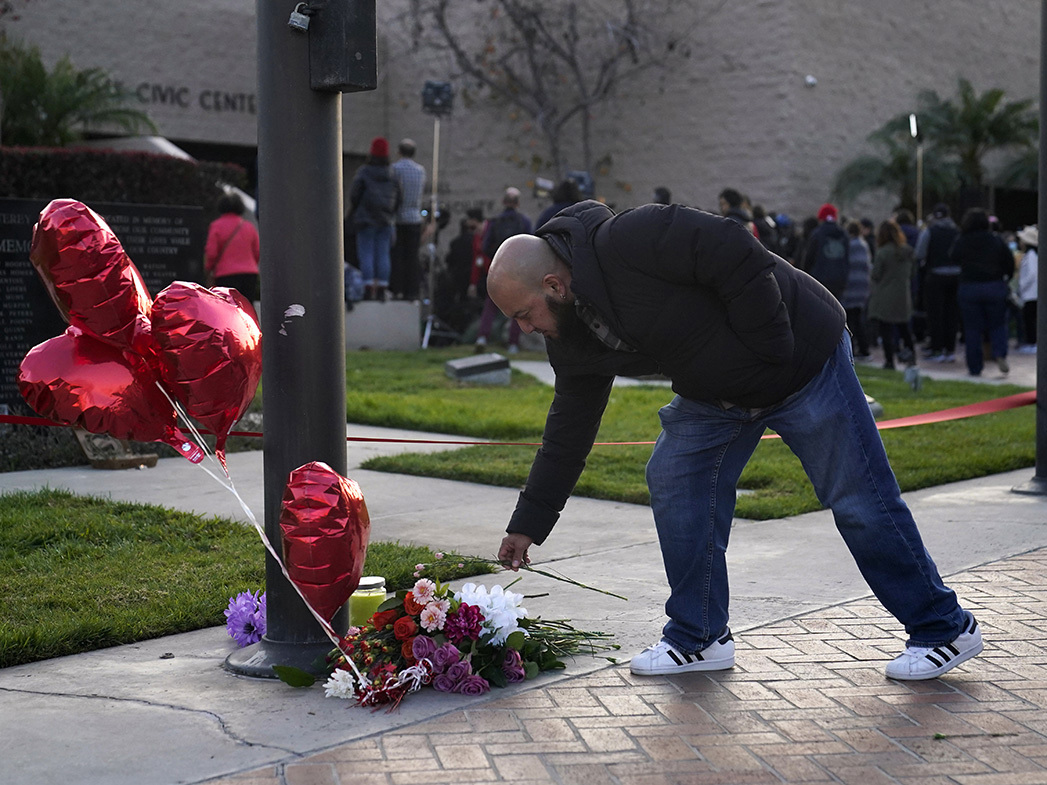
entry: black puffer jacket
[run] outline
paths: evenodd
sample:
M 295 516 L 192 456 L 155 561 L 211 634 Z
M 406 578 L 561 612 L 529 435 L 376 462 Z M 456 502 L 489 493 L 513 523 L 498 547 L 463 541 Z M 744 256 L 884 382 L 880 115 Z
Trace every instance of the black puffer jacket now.
M 547 347 L 556 375 L 555 393 L 540 449 L 507 531 L 524 533 L 540 544 L 550 531 L 578 479 L 595 438 L 614 376 L 660 372 L 671 378 L 674 392 L 691 399 L 761 408 L 777 404 L 812 380 L 835 350 L 845 327 L 845 313 L 836 299 L 815 280 L 765 249 L 745 228 L 731 220 L 679 205 L 648 205 L 616 216 L 604 204 L 585 200 L 560 213 L 537 232 L 571 268 L 571 290 L 579 300 L 592 305 L 616 335 L 636 351 L 614 351 L 593 338 L 586 347 L 569 347 L 548 339 Z

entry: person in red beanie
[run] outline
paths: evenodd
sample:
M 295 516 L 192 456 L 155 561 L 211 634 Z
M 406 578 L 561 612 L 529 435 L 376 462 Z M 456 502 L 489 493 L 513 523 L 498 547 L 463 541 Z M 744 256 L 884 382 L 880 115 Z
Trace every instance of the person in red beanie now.
M 825 203 L 819 209 L 817 215 L 819 225 L 811 235 L 805 246 L 803 261 L 801 268 L 825 286 L 839 301 L 842 297 L 849 273 L 849 236 L 837 223 L 838 210 L 832 203 Z
M 384 301 L 390 277 L 391 257 L 395 221 L 402 199 L 401 188 L 389 163 L 389 143 L 384 137 L 377 137 L 372 140 L 368 159 L 355 175 L 349 190 L 350 210 L 347 220 L 355 230 L 357 255 L 365 285 L 364 299 Z

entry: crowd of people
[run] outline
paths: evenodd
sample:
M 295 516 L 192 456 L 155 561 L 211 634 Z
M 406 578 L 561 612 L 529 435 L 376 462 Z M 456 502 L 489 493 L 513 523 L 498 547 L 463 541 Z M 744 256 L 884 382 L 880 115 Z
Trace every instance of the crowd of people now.
M 831 203 L 823 204 L 814 215 L 800 221 L 751 203 L 738 189 L 726 188 L 719 195 L 719 214 L 745 226 L 765 247 L 822 283 L 844 306 L 856 361 L 869 361 L 876 346 L 882 350 L 885 369 L 914 366 L 920 359 L 933 363 L 955 363 L 957 345 L 962 342 L 969 374 L 981 375 L 987 354 L 1003 374 L 1009 371 L 1007 359 L 1012 334 L 1018 353 L 1036 352 L 1036 331 L 1038 230 L 1034 224 L 1013 232 L 1001 232 L 995 218 L 980 208 L 967 209 L 959 226 L 952 220 L 949 205 L 939 203 L 919 226 L 910 210 L 900 208 L 877 224 L 868 217 L 847 218 Z M 493 324 L 501 324 L 500 314 L 485 292 L 486 274 L 496 250 L 509 236 L 534 233 L 558 213 L 584 198 L 574 180 L 565 180 L 550 193 L 550 203 L 533 223 L 520 212 L 520 192 L 514 187 L 504 192 L 502 212 L 486 220 L 479 210 L 471 210 L 460 222 L 460 234 L 451 242 L 438 292 L 438 313 L 462 334 L 478 317 L 477 351 L 489 342 Z M 518 351 L 520 330 L 510 319 L 505 338 L 511 353 Z M 653 188 L 651 203 L 669 205 L 673 201 L 668 187 Z
M 869 218 L 847 218 L 831 203 L 822 204 L 815 215 L 798 223 L 783 212 L 772 217 L 761 205 L 752 205 L 737 189 L 724 189 L 719 196 L 720 214 L 746 226 L 761 244 L 823 284 L 844 305 L 855 359 L 870 360 L 872 347 L 882 347 L 885 369 L 915 365 L 920 359 L 933 363 L 957 363 L 956 348 L 962 342 L 968 374 L 981 376 L 988 356 L 1003 374 L 1009 373 L 1008 353 L 1013 335 L 1016 352 L 1036 353 L 1038 229 L 1034 224 L 1012 232 L 1002 231 L 996 218 L 980 207 L 966 209 L 958 226 L 947 203 L 936 204 L 924 223 L 918 226 L 911 211 L 900 208 L 877 225 Z
M 846 217 L 830 202 L 802 221 L 753 203 L 737 189 L 724 188 L 718 196 L 718 214 L 744 226 L 767 249 L 818 280 L 843 305 L 855 360 L 868 361 L 877 346 L 882 350 L 884 368 L 910 367 L 918 362 L 956 363 L 956 347 L 962 343 L 969 375 L 981 376 L 987 356 L 1006 375 L 1012 335 L 1017 353 L 1036 353 L 1037 307 L 1038 227 L 1030 224 L 1015 232 L 1001 231 L 996 218 L 980 207 L 966 210 L 958 226 L 947 203 L 938 203 L 919 226 L 910 210 L 900 208 L 877 225 L 869 218 Z M 414 160 L 417 145 L 410 139 L 400 140 L 396 162 L 390 162 L 388 140 L 375 137 L 366 160 L 350 183 L 345 221 L 347 305 L 359 300 L 419 300 L 430 288 L 423 279 L 433 270 L 433 312 L 455 335 L 470 336 L 479 352 L 491 341 L 507 343 L 509 353 L 518 353 L 521 331 L 515 321 L 505 319 L 486 292 L 487 273 L 496 251 L 506 239 L 518 234 L 532 234 L 558 214 L 585 198 L 576 180 L 566 179 L 549 192 L 550 202 L 533 221 L 521 211 L 521 191 L 511 186 L 503 192 L 500 213 L 485 217 L 479 208 L 467 210 L 441 264 L 436 260 L 436 239 L 446 217 L 423 209 L 426 169 Z M 238 288 L 251 302 L 259 301 L 258 236 L 236 195 L 225 195 L 219 205 L 220 217 L 210 227 L 204 264 L 210 283 Z M 651 204 L 673 204 L 670 189 L 660 185 L 652 190 Z

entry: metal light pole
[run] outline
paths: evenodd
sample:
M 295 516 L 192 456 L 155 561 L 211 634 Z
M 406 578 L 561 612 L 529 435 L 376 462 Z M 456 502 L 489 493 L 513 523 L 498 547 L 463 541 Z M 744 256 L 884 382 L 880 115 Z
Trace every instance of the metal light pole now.
M 300 3 L 289 27 L 287 0 L 257 0 L 259 117 L 258 122 L 263 359 L 264 479 L 264 528 L 277 553 L 281 550 L 280 514 L 282 498 L 290 471 L 312 461 L 323 461 L 344 477 L 347 470 L 345 392 L 345 321 L 342 224 L 342 167 L 341 90 L 374 88 L 342 86 L 345 55 L 355 55 L 343 29 L 366 27 L 368 8 L 311 4 L 311 21 L 298 12 L 306 5 Z M 282 664 L 309 670 L 316 659 L 333 647 L 273 558 L 266 555 L 267 633 L 260 642 L 229 655 L 225 668 L 244 675 L 275 678 L 271 665 Z M 336 630 L 346 630 L 349 620 L 345 607 L 330 621 Z M 334 57 L 323 47 L 334 41 Z M 372 2 L 369 18 L 373 32 L 374 7 Z
M 436 254 L 435 249 L 438 213 L 438 191 L 440 136 L 440 117 L 451 112 L 453 101 L 452 87 L 449 83 L 430 81 L 425 83 L 422 93 L 422 108 L 424 112 L 434 115 L 434 133 L 430 207 L 429 218 L 433 232 L 429 245 L 428 294 L 428 311 L 421 344 L 422 348 L 427 349 L 436 324 L 435 306 L 435 292 Z
M 437 259 L 435 250 L 437 223 L 438 189 L 439 155 L 440 133 L 440 115 L 435 115 L 434 120 L 434 134 L 430 208 L 429 219 L 433 232 L 427 247 L 428 263 L 428 294 L 427 299 L 428 309 L 421 345 L 422 349 L 428 349 L 436 318 L 435 309 L 436 263 Z
M 1038 336 L 1036 362 L 1037 397 L 1036 402 L 1036 454 L 1035 475 L 1028 481 L 1014 488 L 1015 492 L 1040 495 L 1047 495 L 1047 344 L 1047 281 L 1047 256 L 1039 249 L 1037 293 L 1039 305 L 1037 312 L 1037 332 Z M 1041 42 L 1039 163 L 1038 184 L 1038 226 L 1047 227 L 1047 0 L 1043 0 L 1041 7 Z
M 917 226 L 923 221 L 923 144 L 918 132 L 917 119 L 916 114 L 912 113 L 909 116 L 911 137 L 917 142 L 916 157 L 916 200 Z

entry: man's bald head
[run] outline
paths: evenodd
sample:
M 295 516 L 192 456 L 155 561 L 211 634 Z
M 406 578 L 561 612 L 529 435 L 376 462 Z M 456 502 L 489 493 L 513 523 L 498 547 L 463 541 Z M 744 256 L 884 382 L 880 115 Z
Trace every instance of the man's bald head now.
M 536 331 L 548 334 L 555 331 L 555 324 L 545 318 L 548 314 L 546 298 L 564 302 L 574 301 L 570 290 L 571 270 L 555 253 L 549 244 L 537 236 L 521 234 L 510 237 L 503 242 L 496 252 L 488 273 L 487 288 L 489 296 L 505 315 L 518 321 L 527 332 Z
M 511 286 L 521 286 L 531 291 L 541 288 L 544 277 L 549 274 L 557 274 L 567 269 L 549 245 L 542 239 L 533 235 L 519 234 L 507 238 L 501 245 L 495 254 L 489 270 L 487 286 L 497 304 L 498 300 L 495 292 Z

